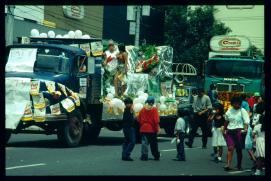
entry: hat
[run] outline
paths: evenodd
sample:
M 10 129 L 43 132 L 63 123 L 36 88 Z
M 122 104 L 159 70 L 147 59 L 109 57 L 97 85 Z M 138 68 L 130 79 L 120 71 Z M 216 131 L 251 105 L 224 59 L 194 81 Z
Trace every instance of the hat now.
M 260 93 L 259 92 L 255 92 L 254 95 L 254 97 L 260 97 Z
M 133 100 L 129 97 L 127 97 L 124 101 L 125 105 L 128 104 L 132 104 L 133 102 Z
M 152 96 L 149 96 L 146 101 L 146 103 L 150 104 L 154 104 L 155 100 L 156 99 Z
M 114 45 L 114 41 L 113 40 L 109 40 L 108 43 L 108 45 Z

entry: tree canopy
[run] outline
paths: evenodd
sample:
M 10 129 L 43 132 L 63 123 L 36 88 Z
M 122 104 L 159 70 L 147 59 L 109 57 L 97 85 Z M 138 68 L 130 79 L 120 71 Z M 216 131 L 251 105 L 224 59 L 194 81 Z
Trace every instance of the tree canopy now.
M 165 43 L 173 47 L 174 51 L 174 62 L 180 62 L 189 63 L 196 67 L 200 75 L 202 72 L 202 68 L 204 61 L 208 59 L 208 52 L 211 50 L 209 45 L 211 37 L 218 35 L 225 35 L 231 32 L 230 28 L 225 26 L 225 24 L 214 19 L 214 14 L 216 10 L 213 6 L 199 6 L 192 10 L 190 6 L 167 6 L 163 8 L 166 12 L 165 21 Z

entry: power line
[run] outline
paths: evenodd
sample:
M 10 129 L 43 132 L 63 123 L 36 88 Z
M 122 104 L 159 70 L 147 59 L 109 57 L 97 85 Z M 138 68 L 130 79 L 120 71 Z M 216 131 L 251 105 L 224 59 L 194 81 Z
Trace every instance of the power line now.
M 97 20 L 98 16 L 87 16 L 85 15 L 86 18 L 89 18 L 95 21 L 102 22 L 103 22 L 102 18 L 103 19 L 111 20 L 106 23 L 115 24 L 119 24 L 119 22 L 115 21 L 116 20 L 112 18 L 108 18 L 102 17 L 104 18 L 99 17 L 99 20 Z M 27 6 L 23 6 L 25 7 L 41 13 L 42 13 L 43 10 L 45 10 L 39 7 L 36 8 L 40 9 L 39 10 L 31 8 L 32 7 Z M 49 10 L 46 10 L 46 11 L 51 12 L 47 14 L 54 17 L 57 15 L 50 13 L 53 11 Z M 150 25 L 147 25 L 141 22 L 141 25 L 145 26 L 146 28 L 150 28 Z M 97 28 L 101 28 L 102 27 L 98 27 L 91 24 L 87 24 L 86 22 L 87 25 L 92 26 Z M 94 29 L 97 31 L 101 31 L 100 30 L 93 28 Z M 63 17 L 58 15 L 58 16 L 63 18 Z M 149 31 L 150 33 L 150 30 L 146 30 Z M 41 10 L 42 11 L 38 11 L 40 10 Z
M 54 14 L 54 12 L 50 10 L 46 10 L 48 13 L 47 14 L 56 18 L 66 19 L 65 18 L 64 16 L 57 15 L 59 14 Z M 90 24 L 84 22 L 84 24 L 89 25 L 91 27 L 95 27 L 99 29 L 92 28 L 95 29 L 97 31 L 101 31 L 99 30 L 103 27 L 100 27 Z M 77 24 L 79 23 L 77 22 L 71 22 Z M 40 9 L 42 8 L 38 7 L 36 7 Z M 80 26 L 84 26 L 82 25 L 80 24 Z M 100 22 L 102 22 L 101 20 Z
M 13 16 L 25 19 L 27 18 L 21 16 L 10 14 L 12 13 L 6 13 L 12 15 L 13 15 Z M 90 34 L 92 36 L 97 37 L 97 35 L 93 34 L 88 32 L 88 34 Z M 35 22 L 38 24 L 43 25 L 43 24 L 39 22 Z M 71 26 L 73 26 L 73 24 L 66 23 L 69 24 Z

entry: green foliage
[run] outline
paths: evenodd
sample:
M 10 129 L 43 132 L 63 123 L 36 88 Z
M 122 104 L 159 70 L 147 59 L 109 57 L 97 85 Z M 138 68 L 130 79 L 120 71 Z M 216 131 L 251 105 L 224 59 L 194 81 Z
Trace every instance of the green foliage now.
M 197 68 L 199 74 L 203 73 L 202 72 L 202 68 L 204 61 L 208 59 L 208 53 L 210 50 L 209 44 L 210 40 L 213 36 L 227 34 L 232 31 L 222 23 L 215 20 L 214 15 L 215 9 L 211 6 L 200 6 L 193 10 L 187 6 L 166 6 L 165 29 L 165 43 L 173 47 L 174 51 L 174 57 L 173 62 L 180 62 L 189 63 Z
M 262 51 L 260 51 L 262 50 L 258 48 L 254 45 L 251 45 L 251 46 L 247 52 L 244 52 L 240 54 L 244 56 L 250 55 L 253 56 L 257 56 L 264 57 L 264 55 Z
M 141 47 L 140 45 L 139 51 L 143 53 L 145 57 L 145 59 L 149 59 L 155 54 L 157 54 L 157 49 L 156 51 L 155 45 L 142 45 Z

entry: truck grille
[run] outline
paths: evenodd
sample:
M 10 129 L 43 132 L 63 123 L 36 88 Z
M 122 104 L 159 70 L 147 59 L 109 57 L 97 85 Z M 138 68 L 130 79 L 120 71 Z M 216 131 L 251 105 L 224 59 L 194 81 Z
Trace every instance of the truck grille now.
M 244 90 L 245 86 L 240 84 L 227 84 L 219 83 L 215 86 L 217 86 L 217 91 L 226 92 L 224 91 L 237 92 L 244 92 Z
M 244 92 L 244 85 L 236 84 L 238 85 L 232 85 L 231 89 L 233 93 L 234 92 Z
M 217 91 L 224 91 L 222 92 L 226 91 L 230 91 L 230 85 L 228 84 L 218 84 L 216 85 L 217 87 Z

